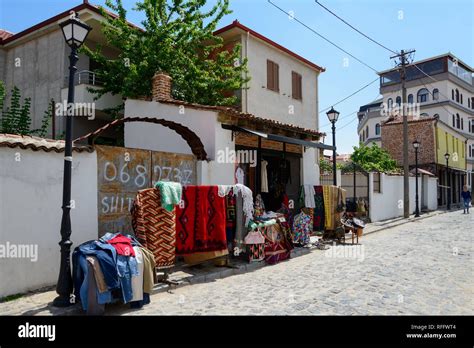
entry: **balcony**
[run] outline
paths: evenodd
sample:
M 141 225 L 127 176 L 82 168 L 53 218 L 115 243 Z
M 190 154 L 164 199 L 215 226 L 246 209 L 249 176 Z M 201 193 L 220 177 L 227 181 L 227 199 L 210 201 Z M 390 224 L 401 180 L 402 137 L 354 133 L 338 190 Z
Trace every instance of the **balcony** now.
M 118 106 L 123 103 L 121 95 L 113 95 L 110 93 L 105 94 L 97 100 L 94 100 L 95 95 L 88 90 L 92 88 L 97 89 L 101 88 L 101 81 L 95 73 L 84 69 L 83 71 L 77 72 L 74 79 L 75 89 L 75 95 L 74 97 L 75 103 L 86 103 L 90 105 L 93 104 L 98 118 L 107 118 L 107 115 L 101 111 Z M 68 78 L 66 78 L 64 87 L 61 91 L 61 101 L 67 101 L 68 91 Z

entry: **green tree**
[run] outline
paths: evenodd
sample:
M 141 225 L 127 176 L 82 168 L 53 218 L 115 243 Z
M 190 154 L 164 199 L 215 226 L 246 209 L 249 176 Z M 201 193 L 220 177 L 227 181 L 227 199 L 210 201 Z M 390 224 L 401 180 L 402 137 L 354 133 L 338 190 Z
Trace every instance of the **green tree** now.
M 361 167 L 366 171 L 375 171 L 384 172 L 393 171 L 397 169 L 398 167 L 396 162 L 390 155 L 387 151 L 379 147 L 374 143 L 370 146 L 366 146 L 361 143 L 359 147 L 353 147 L 354 151 L 351 156 L 352 161 L 357 164 Z
M 320 158 L 320 162 L 319 163 L 320 167 L 320 171 L 321 173 L 328 172 L 332 172 L 332 164 L 328 161 L 326 159 Z
M 206 0 L 143 0 L 136 3 L 135 10 L 143 13 L 145 18 L 141 23 L 144 30 L 130 25 L 127 21 L 127 13 L 120 0 L 106 0 L 106 6 L 119 15 L 114 18 L 102 8 L 101 11 L 106 20 L 102 22 L 102 29 L 108 46 L 117 48 L 120 53 L 117 58 L 111 59 L 106 56 L 101 45 L 93 49 L 84 46 L 83 51 L 92 59 L 98 63 L 97 73 L 103 85 L 102 89 L 95 90 L 96 99 L 109 92 L 131 98 L 151 95 L 151 81 L 154 74 L 159 71 L 167 72 L 173 79 L 172 93 L 174 98 L 190 102 L 211 105 L 233 105 L 238 101 L 231 92 L 242 88 L 248 80 L 243 77 L 247 71 L 247 60 L 240 60 L 240 45 L 236 45 L 230 52 L 223 47 L 222 38 L 212 35 L 218 23 L 223 16 L 230 13 L 228 0 L 220 0 L 207 12 L 202 9 L 206 4 Z
M 48 108 L 44 113 L 44 114 L 40 128 L 32 131 L 29 133 L 32 135 L 36 135 L 40 137 L 46 137 L 50 123 L 51 123 L 53 111 L 53 99 L 49 104 Z

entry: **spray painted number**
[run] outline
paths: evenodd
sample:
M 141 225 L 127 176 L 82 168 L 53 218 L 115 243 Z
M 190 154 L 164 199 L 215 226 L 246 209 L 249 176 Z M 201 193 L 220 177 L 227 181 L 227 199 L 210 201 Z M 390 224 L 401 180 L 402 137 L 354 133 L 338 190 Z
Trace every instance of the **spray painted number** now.
M 112 162 L 107 161 L 104 165 L 104 179 L 109 182 L 114 181 L 118 178 L 119 181 L 124 184 L 128 183 L 131 179 L 131 175 L 125 170 L 128 169 L 128 163 L 124 164 L 121 168 L 118 174 L 116 165 Z M 137 187 L 142 187 L 146 185 L 147 179 L 147 174 L 146 167 L 142 165 L 136 165 L 134 169 L 137 175 L 135 176 L 134 183 Z M 109 167 L 111 169 L 113 174 L 109 175 L 108 172 Z
M 173 181 L 181 183 L 183 185 L 191 184 L 192 170 L 181 170 L 175 167 L 168 167 L 156 165 L 154 168 L 154 173 L 158 175 L 156 175 L 157 181 Z

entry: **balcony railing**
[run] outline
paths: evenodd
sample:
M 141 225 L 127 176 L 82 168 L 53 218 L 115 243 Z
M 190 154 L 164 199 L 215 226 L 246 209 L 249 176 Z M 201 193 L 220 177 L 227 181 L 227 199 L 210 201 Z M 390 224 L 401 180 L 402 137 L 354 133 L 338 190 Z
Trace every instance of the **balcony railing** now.
M 95 86 L 101 86 L 102 84 L 96 73 L 88 70 L 83 70 L 78 72 L 77 72 L 74 77 L 74 84 L 77 85 L 85 84 Z M 68 86 L 69 78 L 67 75 L 65 78 L 65 87 L 67 87 Z

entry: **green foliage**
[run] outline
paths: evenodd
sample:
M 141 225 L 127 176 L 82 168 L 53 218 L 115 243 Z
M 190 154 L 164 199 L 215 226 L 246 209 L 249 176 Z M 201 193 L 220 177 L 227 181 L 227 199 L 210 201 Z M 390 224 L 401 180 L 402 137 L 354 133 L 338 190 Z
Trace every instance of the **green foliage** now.
M 0 80 L 0 115 L 1 113 L 0 133 L 16 134 L 21 135 L 38 135 L 42 137 L 46 136 L 52 113 L 52 105 L 50 105 L 43 118 L 41 128 L 36 130 L 31 130 L 31 117 L 30 112 L 31 102 L 31 98 L 25 98 L 22 105 L 21 100 L 21 94 L 19 89 L 15 85 L 11 91 L 11 97 L 9 107 L 8 105 L 4 111 L 5 101 L 5 96 L 6 96 L 4 83 Z
M 50 123 L 51 123 L 53 112 L 53 99 L 49 104 L 48 108 L 44 113 L 43 119 L 42 120 L 41 127 L 38 129 L 31 131 L 30 134 L 39 136 L 40 137 L 46 137 Z
M 319 167 L 320 165 L 320 171 L 321 173 L 328 172 L 332 172 L 332 164 L 328 161 L 326 159 L 320 158 Z
M 136 3 L 135 10 L 144 14 L 145 19 L 141 23 L 144 30 L 132 26 L 126 21 L 127 13 L 120 0 L 106 0 L 106 6 L 119 16 L 114 18 L 102 8 L 101 11 L 106 20 L 102 22 L 102 30 L 108 46 L 117 48 L 120 53 L 115 57 L 106 56 L 101 45 L 94 49 L 84 46 L 82 51 L 99 64 L 96 70 L 104 88 L 95 90 L 96 99 L 109 92 L 131 98 L 151 95 L 152 86 L 151 81 L 155 73 L 160 71 L 168 73 L 173 79 L 172 93 L 174 98 L 190 102 L 211 105 L 234 105 L 237 100 L 233 93 L 228 93 L 242 88 L 248 80 L 243 77 L 247 71 L 247 60 L 240 60 L 240 45 L 236 45 L 230 53 L 223 48 L 222 39 L 213 35 L 218 23 L 223 16 L 230 13 L 228 0 L 220 0 L 207 12 L 201 8 L 206 5 L 206 0 L 143 0 Z
M 353 147 L 354 151 L 351 157 L 352 161 L 361 167 L 366 171 L 370 171 L 387 172 L 396 170 L 397 166 L 396 162 L 390 155 L 387 151 L 379 147 L 374 143 L 370 146 L 366 146 L 362 144 L 358 147 Z

